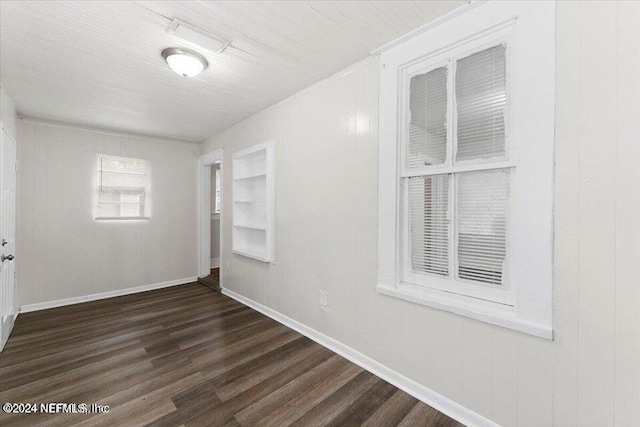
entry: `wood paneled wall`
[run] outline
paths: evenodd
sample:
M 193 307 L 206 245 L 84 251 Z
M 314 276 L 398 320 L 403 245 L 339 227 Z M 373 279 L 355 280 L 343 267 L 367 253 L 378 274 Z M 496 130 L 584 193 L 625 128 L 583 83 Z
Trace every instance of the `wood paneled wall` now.
M 17 120 L 16 113 L 13 101 L 8 95 L 5 90 L 1 85 L 0 88 L 0 120 L 7 131 L 13 138 L 17 140 Z
M 36 123 L 26 120 L 19 120 L 19 202 L 17 262 L 18 278 L 16 291 L 19 306 L 130 288 L 196 276 L 197 254 L 196 231 L 196 171 L 197 145 L 146 138 L 122 136 L 77 128 Z M 151 160 L 151 221 L 95 221 L 93 217 L 94 203 L 95 157 L 99 153 Z
M 640 420 L 640 274 L 637 265 L 640 259 L 640 142 L 640 4 L 632 2 L 559 2 L 557 13 L 555 259 L 554 317 L 555 341 L 548 341 L 382 295 L 376 294 L 377 190 L 377 110 L 378 64 L 375 60 L 251 117 L 202 144 L 201 153 L 224 146 L 227 163 L 235 151 L 276 138 L 276 239 L 275 264 L 268 265 L 231 254 L 229 240 L 225 241 L 225 287 L 322 332 L 468 408 L 506 426 L 637 426 Z M 226 204 L 225 236 L 231 236 L 231 208 Z M 328 310 L 319 307 L 319 290 L 328 292 Z M 225 186 L 225 197 L 230 198 L 231 185 Z

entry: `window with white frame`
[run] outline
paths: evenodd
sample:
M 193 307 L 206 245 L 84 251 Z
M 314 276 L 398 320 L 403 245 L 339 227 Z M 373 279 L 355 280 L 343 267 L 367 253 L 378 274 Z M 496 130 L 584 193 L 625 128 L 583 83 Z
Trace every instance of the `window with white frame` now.
M 150 215 L 150 162 L 147 160 L 110 156 L 98 154 L 96 158 L 97 168 L 96 182 L 95 215 L 95 220 L 116 220 L 149 219 Z
M 554 7 L 530 1 L 511 4 L 489 2 L 469 5 L 466 11 L 423 33 L 406 39 L 381 53 L 380 98 L 379 207 L 379 292 L 541 336 L 551 338 L 553 115 Z
M 401 84 L 403 98 L 400 146 L 402 170 L 400 187 L 403 193 L 402 211 L 404 219 L 404 275 L 409 281 L 500 300 L 499 293 L 491 292 L 490 288 L 503 289 L 508 285 L 503 279 L 504 267 L 507 260 L 507 238 L 510 175 L 514 166 L 508 162 L 507 79 L 508 41 L 498 39 L 486 46 L 453 50 L 443 63 L 441 59 L 420 61 L 408 69 Z

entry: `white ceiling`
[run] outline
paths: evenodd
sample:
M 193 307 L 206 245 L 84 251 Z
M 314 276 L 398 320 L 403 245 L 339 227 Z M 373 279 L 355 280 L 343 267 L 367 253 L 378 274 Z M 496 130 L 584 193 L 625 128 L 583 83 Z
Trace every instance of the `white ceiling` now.
M 322 1 L 256 2 L 168 1 L 111 2 L 91 1 L 1 1 L 0 6 L 0 78 L 2 85 L 15 102 L 17 111 L 25 116 L 149 135 L 171 137 L 201 141 L 278 101 L 368 56 L 370 51 L 448 12 L 466 1 Z M 209 60 L 211 66 L 196 78 L 183 79 L 168 68 L 159 55 L 163 48 L 173 46 L 192 47 L 165 32 L 170 22 L 175 17 L 231 42 L 231 46 L 220 55 L 200 50 Z

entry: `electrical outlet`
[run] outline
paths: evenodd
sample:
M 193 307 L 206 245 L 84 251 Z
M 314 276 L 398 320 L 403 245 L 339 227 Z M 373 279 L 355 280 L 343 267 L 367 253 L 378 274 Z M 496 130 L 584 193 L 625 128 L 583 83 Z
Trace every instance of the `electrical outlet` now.
M 321 307 L 326 308 L 328 307 L 328 293 L 324 291 L 320 291 L 319 295 L 319 302 Z

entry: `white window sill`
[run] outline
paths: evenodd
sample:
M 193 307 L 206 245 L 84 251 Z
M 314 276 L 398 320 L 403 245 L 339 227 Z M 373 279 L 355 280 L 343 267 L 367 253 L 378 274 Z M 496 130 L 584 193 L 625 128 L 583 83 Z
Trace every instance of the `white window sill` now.
M 515 307 L 443 291 L 410 284 L 402 283 L 396 287 L 392 286 L 379 284 L 376 288 L 378 293 L 399 298 L 404 300 L 478 320 L 495 325 L 551 340 L 553 339 L 552 329 L 545 326 L 536 324 L 517 318 Z
M 151 219 L 150 217 L 94 217 L 95 221 L 147 221 Z

